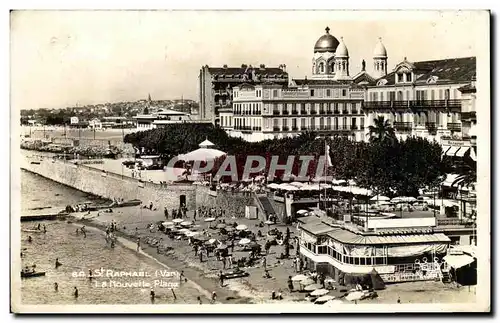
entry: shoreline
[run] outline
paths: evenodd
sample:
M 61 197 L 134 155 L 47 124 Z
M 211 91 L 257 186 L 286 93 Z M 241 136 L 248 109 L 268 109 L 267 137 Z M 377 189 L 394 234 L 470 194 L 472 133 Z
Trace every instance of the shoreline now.
M 178 255 L 175 251 L 168 255 L 160 254 L 156 253 L 156 248 L 142 243 L 139 252 L 140 255 L 154 261 L 165 268 L 178 271 L 183 271 L 189 283 L 208 299 L 211 299 L 211 292 L 214 291 L 218 294 L 216 303 L 231 304 L 252 304 L 254 300 L 249 296 L 244 296 L 239 292 L 226 288 L 228 286 L 227 282 L 222 288 L 216 279 L 206 277 L 205 272 L 193 264 L 185 261 L 180 260 Z M 80 223 L 100 232 L 105 236 L 105 226 L 97 221 L 90 219 L 79 218 L 74 214 L 69 214 L 66 218 L 76 220 L 70 223 L 76 225 Z M 136 246 L 135 237 L 121 231 L 115 231 L 117 238 L 117 242 L 122 246 L 132 251 L 136 252 Z

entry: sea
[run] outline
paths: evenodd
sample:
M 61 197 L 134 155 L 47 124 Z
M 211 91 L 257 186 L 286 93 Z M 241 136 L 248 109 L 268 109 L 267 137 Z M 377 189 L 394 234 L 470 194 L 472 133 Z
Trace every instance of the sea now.
M 192 285 L 188 283 L 179 284 L 178 274 L 152 259 L 124 246 L 119 243 L 113 248 L 106 244 L 103 231 L 88 229 L 86 237 L 81 234 L 76 235 L 76 229 L 82 227 L 67 220 L 48 220 L 35 222 L 21 222 L 22 267 L 36 265 L 36 271 L 43 271 L 47 274 L 41 277 L 23 278 L 21 284 L 21 303 L 26 305 L 49 304 L 57 305 L 78 304 L 151 304 L 150 292 L 153 287 L 155 295 L 154 303 L 197 304 L 198 295 L 206 303 L 206 298 Z M 24 214 L 33 208 L 48 207 L 58 207 L 62 209 L 66 206 L 91 201 L 95 203 L 105 203 L 109 202 L 52 181 L 35 174 L 23 170 L 21 176 L 21 209 Z M 47 226 L 47 233 L 26 232 L 39 224 Z M 78 297 L 74 296 L 74 288 L 78 288 Z M 89 279 L 89 269 L 93 274 L 93 278 Z M 61 265 L 56 268 L 56 258 Z M 33 242 L 27 241 L 30 235 Z M 54 288 L 57 282 L 58 288 Z

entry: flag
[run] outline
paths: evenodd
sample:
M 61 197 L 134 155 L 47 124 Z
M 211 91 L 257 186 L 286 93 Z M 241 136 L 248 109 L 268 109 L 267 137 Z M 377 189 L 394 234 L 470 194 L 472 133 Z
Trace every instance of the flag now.
M 327 167 L 331 167 L 333 166 L 332 161 L 330 155 L 330 147 L 327 143 L 325 151 L 326 165 Z

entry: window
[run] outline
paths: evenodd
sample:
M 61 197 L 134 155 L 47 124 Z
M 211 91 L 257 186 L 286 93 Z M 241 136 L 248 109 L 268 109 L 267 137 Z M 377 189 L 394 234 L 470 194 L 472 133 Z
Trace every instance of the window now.
M 445 98 L 443 99 L 448 100 L 450 99 L 450 91 L 449 89 L 445 89 Z
M 433 101 L 435 98 L 435 91 L 433 90 L 431 90 L 431 98 L 429 98 Z
M 360 265 L 366 265 L 366 262 L 367 258 L 361 257 L 360 260 Z
M 346 89 L 342 89 L 342 96 L 345 96 L 343 97 L 347 96 L 347 90 Z
M 406 82 L 412 82 L 412 74 L 410 73 L 406 73 Z
M 381 94 L 380 99 L 381 97 L 381 101 L 384 101 L 384 92 L 379 93 Z
M 315 118 L 311 118 L 310 123 L 310 129 L 313 130 L 315 129 Z
M 360 127 L 363 128 L 364 128 L 364 118 L 360 118 Z
M 402 74 L 396 74 L 396 83 L 398 83 L 402 82 Z
M 326 91 L 326 96 L 329 97 L 331 96 L 331 91 L 332 90 L 328 89 Z
M 314 89 L 311 89 L 310 92 L 310 96 L 312 96 L 313 98 L 314 94 Z
M 277 97 L 278 95 L 278 91 L 279 90 L 275 89 L 273 91 L 273 97 Z
M 301 129 L 305 129 L 306 127 L 306 125 L 305 120 L 306 122 L 305 118 L 301 118 Z

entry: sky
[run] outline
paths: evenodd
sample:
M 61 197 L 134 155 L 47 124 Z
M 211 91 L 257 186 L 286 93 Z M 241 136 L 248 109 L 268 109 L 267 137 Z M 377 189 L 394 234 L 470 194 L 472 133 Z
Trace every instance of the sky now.
M 480 59 L 482 48 L 478 40 L 487 30 L 487 12 L 427 11 L 165 11 L 14 11 L 11 15 L 11 104 L 13 109 L 63 108 L 69 106 L 147 99 L 149 92 L 153 100 L 178 99 L 182 97 L 198 101 L 198 74 L 201 66 L 241 66 L 241 64 L 275 66 L 285 63 L 291 78 L 310 76 L 314 44 L 328 25 L 331 34 L 338 39 L 343 38 L 350 55 L 350 74 L 354 75 L 361 70 L 361 61 L 365 59 L 368 73 L 371 69 L 373 50 L 380 36 L 387 49 L 389 70 L 406 57 L 410 61 L 476 56 Z

